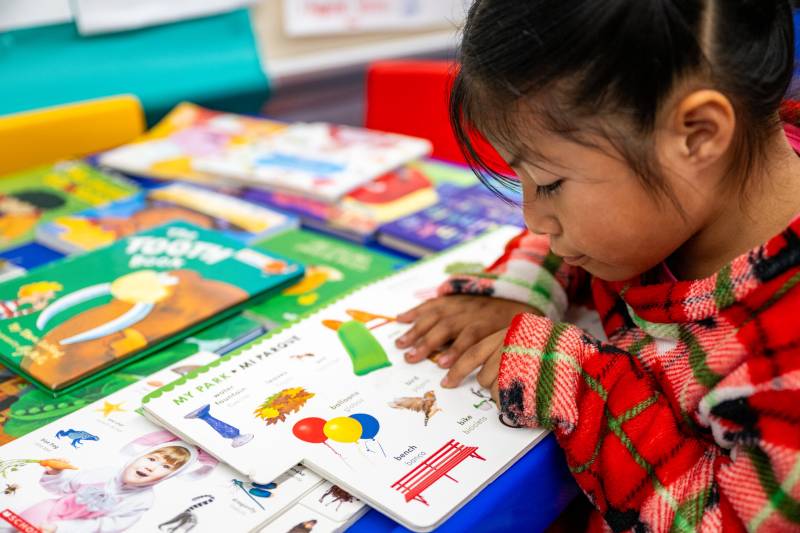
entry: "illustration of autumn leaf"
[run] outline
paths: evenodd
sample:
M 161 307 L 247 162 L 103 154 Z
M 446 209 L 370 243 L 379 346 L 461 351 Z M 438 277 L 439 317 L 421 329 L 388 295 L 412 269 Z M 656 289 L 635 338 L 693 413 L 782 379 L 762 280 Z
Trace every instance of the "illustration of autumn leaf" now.
M 283 390 L 267 398 L 254 412 L 255 416 L 263 420 L 270 425 L 285 421 L 287 415 L 298 411 L 314 394 L 301 387 L 296 387 Z

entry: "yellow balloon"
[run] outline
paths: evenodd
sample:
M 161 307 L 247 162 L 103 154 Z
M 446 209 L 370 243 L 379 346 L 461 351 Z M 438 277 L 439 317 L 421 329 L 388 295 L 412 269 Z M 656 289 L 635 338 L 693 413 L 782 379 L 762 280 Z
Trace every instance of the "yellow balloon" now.
M 347 417 L 338 417 L 330 420 L 324 425 L 323 430 L 324 434 L 329 438 L 337 442 L 344 443 L 353 443 L 358 441 L 362 435 L 363 429 L 360 423 L 355 419 Z

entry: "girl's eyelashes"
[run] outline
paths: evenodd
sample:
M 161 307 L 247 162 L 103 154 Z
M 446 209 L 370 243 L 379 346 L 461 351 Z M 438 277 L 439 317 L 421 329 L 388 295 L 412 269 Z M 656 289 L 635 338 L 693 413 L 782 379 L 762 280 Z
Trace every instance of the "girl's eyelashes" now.
M 536 197 L 541 199 L 542 198 L 546 198 L 554 196 L 558 192 L 561 187 L 563 183 L 563 178 L 546 185 L 537 185 L 536 190 Z

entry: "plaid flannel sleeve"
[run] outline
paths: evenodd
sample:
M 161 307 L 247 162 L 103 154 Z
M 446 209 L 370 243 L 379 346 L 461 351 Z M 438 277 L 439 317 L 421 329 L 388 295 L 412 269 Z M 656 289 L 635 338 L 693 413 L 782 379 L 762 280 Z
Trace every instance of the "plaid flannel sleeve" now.
M 439 289 L 439 295 L 465 294 L 489 296 L 511 300 L 527 304 L 539 310 L 546 316 L 554 320 L 562 318 L 571 300 L 576 299 L 578 295 L 585 296 L 589 291 L 589 275 L 582 269 L 567 265 L 557 256 L 550 252 L 550 242 L 548 237 L 534 234 L 526 230 L 507 244 L 504 254 L 493 264 L 482 272 L 452 275 Z
M 530 314 L 517 316 L 507 336 L 498 380 L 502 410 L 508 418 L 521 425 L 554 430 L 574 476 L 613 531 L 721 530 L 786 531 L 800 529 L 800 428 L 800 396 L 798 390 L 800 360 L 775 375 L 775 365 L 786 364 L 767 357 L 752 357 L 705 395 L 700 407 L 701 423 L 707 423 L 713 436 L 696 431 L 673 406 L 638 359 L 617 347 L 597 341 L 575 327 Z

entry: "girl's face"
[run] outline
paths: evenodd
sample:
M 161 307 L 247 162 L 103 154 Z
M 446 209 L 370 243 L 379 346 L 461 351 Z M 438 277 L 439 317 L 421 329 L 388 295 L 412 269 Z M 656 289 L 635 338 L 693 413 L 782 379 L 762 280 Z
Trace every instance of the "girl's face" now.
M 526 157 L 524 152 L 512 155 L 499 149 L 521 180 L 523 192 L 523 211 L 528 228 L 535 233 L 550 236 L 552 251 L 563 258 L 566 263 L 582 267 L 599 278 L 610 281 L 626 280 L 653 268 L 672 254 L 700 228 L 700 216 L 707 208 L 708 192 L 667 172 L 665 177 L 684 211 L 685 218 L 672 201 L 660 192 L 648 192 L 634 172 L 621 157 L 613 157 L 614 151 L 587 147 L 552 135 L 537 136 L 537 152 L 547 161 L 538 162 Z
M 170 464 L 158 453 L 151 453 L 135 459 L 122 473 L 122 482 L 127 485 L 136 486 L 153 484 L 163 479 L 175 470 L 179 465 L 174 466 Z

